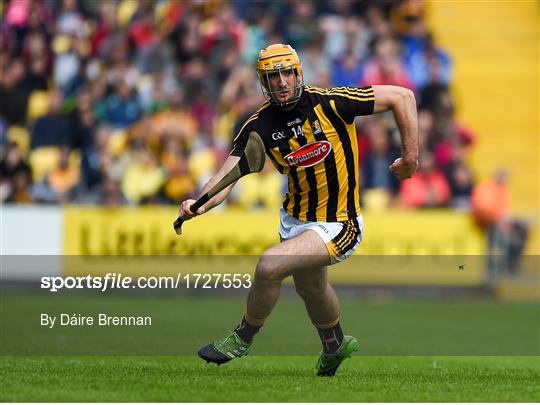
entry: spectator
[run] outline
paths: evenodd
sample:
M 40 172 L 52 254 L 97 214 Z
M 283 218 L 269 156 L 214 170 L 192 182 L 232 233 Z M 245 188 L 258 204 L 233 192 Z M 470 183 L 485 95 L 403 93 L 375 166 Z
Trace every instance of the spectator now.
M 25 89 L 29 94 L 36 90 L 48 90 L 48 80 L 52 67 L 53 55 L 48 45 L 45 33 L 38 31 L 33 31 L 27 35 L 23 48 L 22 54 L 28 67 L 28 73 L 25 75 L 24 84 Z
M 405 49 L 404 53 L 405 65 L 409 75 L 416 88 L 423 89 L 428 85 L 439 84 L 447 87 L 450 82 L 452 66 L 449 55 L 435 46 L 431 32 L 426 31 L 418 38 L 410 37 L 405 40 Z
M 150 73 L 163 68 L 169 64 L 170 56 L 167 46 L 160 46 L 159 44 L 165 44 L 165 40 L 162 36 L 154 19 L 152 10 L 147 8 L 141 16 L 131 23 L 128 37 L 135 50 L 134 62 L 139 72 L 143 74 Z
M 25 77 L 24 84 L 25 93 L 31 94 L 33 92 L 39 90 L 48 90 L 49 86 L 48 79 L 49 75 L 48 70 L 48 62 L 46 56 L 39 55 L 34 57 L 30 60 L 29 69 L 27 76 Z
M 47 183 L 54 194 L 57 201 L 64 204 L 72 200 L 73 199 L 75 190 L 79 182 L 80 174 L 79 169 L 70 163 L 70 156 L 71 150 L 67 147 L 61 147 L 60 159 L 57 167 L 50 172 L 47 176 Z
M 201 54 L 193 56 L 183 67 L 181 71 L 180 80 L 183 84 L 184 92 L 185 90 L 186 100 L 193 100 L 198 97 L 206 84 L 209 88 L 210 86 L 209 77 L 210 67 L 204 57 Z
M 396 3 L 392 8 L 390 18 L 395 32 L 401 36 L 403 48 L 403 57 L 407 71 L 410 77 L 417 89 L 422 90 L 429 84 L 435 84 L 448 85 L 450 80 L 451 68 L 451 64 L 449 56 L 442 50 L 436 47 L 431 32 L 427 29 L 425 19 L 425 3 L 421 0 L 405 0 Z
M 104 181 L 99 200 L 98 202 L 102 205 L 106 207 L 112 208 L 121 206 L 126 204 L 127 202 L 120 189 L 121 188 L 120 183 L 116 180 L 107 177 Z
M 396 40 L 390 36 L 376 38 L 373 46 L 374 50 L 374 56 L 369 59 L 365 64 L 362 85 L 372 84 L 383 85 L 396 85 L 408 88 L 414 90 L 414 86 L 404 66 L 399 54 L 399 46 Z
M 472 196 L 473 216 L 477 224 L 481 227 L 485 229 L 491 228 L 501 221 L 508 220 L 511 212 L 510 197 L 510 192 L 507 186 L 507 174 L 504 170 L 500 170 L 495 173 L 494 177 L 478 184 L 475 188 Z
M 64 95 L 68 95 L 70 88 L 75 80 L 76 82 L 80 73 L 82 61 L 77 53 L 75 45 L 76 40 L 75 36 L 56 36 L 53 47 L 56 54 L 53 70 L 53 76 L 55 85 L 62 90 Z
M 28 191 L 31 183 L 31 168 L 24 160 L 22 152 L 19 146 L 15 142 L 8 145 L 4 158 L 0 162 L 0 201 L 5 202 L 30 202 L 31 199 Z
M 253 85 L 256 81 L 253 77 L 253 70 L 245 67 L 231 74 L 230 80 L 222 87 L 221 98 L 223 110 L 216 120 L 216 124 L 214 128 L 214 138 L 215 144 L 225 159 L 229 153 L 231 145 L 231 134 L 236 134 L 241 127 L 245 122 L 259 107 L 264 100 L 261 91 Z
M 452 133 L 466 146 L 472 145 L 474 141 L 474 134 L 463 125 L 456 121 L 455 116 L 455 105 L 453 97 L 448 89 L 443 89 L 437 93 L 432 111 L 434 115 L 435 128 L 441 133 L 447 132 Z
M 215 51 L 222 45 L 231 42 L 233 43 L 238 51 L 241 47 L 241 40 L 244 32 L 245 26 L 243 21 L 237 18 L 234 8 L 227 3 L 223 3 L 223 5 L 217 10 L 216 15 L 208 19 L 204 28 L 202 31 L 201 44 L 200 42 L 202 53 L 206 56 L 208 56 Z
M 49 26 L 52 19 L 50 11 L 46 3 L 41 1 L 11 1 L 7 3 L 5 18 L 6 25 L 13 29 L 16 37 L 16 48 L 18 52 L 28 32 L 35 30 L 46 32 L 45 27 Z
M 149 80 L 147 80 L 148 85 L 144 91 L 142 84 L 139 82 L 138 92 L 141 102 L 141 104 L 145 111 L 151 114 L 155 114 L 167 109 L 169 104 L 170 99 L 174 98 L 175 93 L 179 93 L 179 86 L 177 81 L 173 74 L 165 69 L 154 71 Z
M 370 31 L 362 19 L 358 16 L 346 14 L 340 15 L 326 15 L 321 18 L 321 30 L 324 35 L 323 42 L 324 57 L 328 60 L 333 61 L 341 58 L 346 52 L 350 52 L 357 60 L 362 60 L 368 55 L 368 46 L 372 36 Z M 305 83 L 311 83 L 306 78 Z
M 24 125 L 26 121 L 26 113 L 28 98 L 28 94 L 24 89 L 23 81 L 26 71 L 25 65 L 21 59 L 13 59 L 7 61 L 3 74 L 0 74 L 0 119 L 4 120 L 8 126 L 15 125 Z
M 448 183 L 442 172 L 436 168 L 434 160 L 432 156 L 428 154 L 424 154 L 421 158 L 418 172 L 410 179 L 403 181 L 401 185 L 400 197 L 403 205 L 408 208 L 423 208 L 442 207 L 447 205 L 451 197 Z
M 363 69 L 358 57 L 354 55 L 353 51 L 349 47 L 340 58 L 333 63 L 331 74 L 331 80 L 332 86 L 357 86 L 362 80 Z
M 461 160 L 452 165 L 448 177 L 451 194 L 452 196 L 450 205 L 453 209 L 461 211 L 470 211 L 470 203 L 473 187 L 473 177 L 471 171 Z
M 162 157 L 163 165 L 167 173 L 168 178 L 164 186 L 163 192 L 169 202 L 174 203 L 181 201 L 189 196 L 193 195 L 196 190 L 195 183 L 189 174 L 187 164 L 181 148 L 175 142 L 169 142 L 168 146 Z
M 457 152 L 456 150 L 462 148 L 466 149 L 471 146 L 474 140 L 474 134 L 469 130 L 455 120 L 454 115 L 455 110 L 454 103 L 449 91 L 445 90 L 438 93 L 434 107 L 433 122 L 433 129 L 428 146 L 433 153 L 438 167 L 443 170 L 447 170 Z
M 385 119 L 375 118 L 368 125 L 368 131 L 367 135 L 368 141 L 368 153 L 364 159 L 363 170 L 363 189 L 367 190 L 375 188 L 386 190 L 393 195 L 397 194 L 399 190 L 399 183 L 395 177 L 388 169 L 395 159 L 400 156 L 400 151 L 391 144 L 389 127 Z
M 424 25 L 425 3 L 421 0 L 405 0 L 398 2 L 394 2 L 394 7 L 392 7 L 390 14 L 390 20 L 396 33 L 406 37 L 413 36 Z
M 489 254 L 488 269 L 491 274 L 496 271 L 508 271 L 513 274 L 519 271 L 520 259 L 525 247 L 528 235 L 528 224 L 524 221 L 516 219 L 511 216 L 511 201 L 510 192 L 507 185 L 507 172 L 503 170 L 498 170 L 493 177 L 478 184 L 474 189 L 472 196 L 472 214 L 475 221 L 486 233 L 488 238 L 488 250 Z
M 311 40 L 304 51 L 300 52 L 300 57 L 302 61 L 302 68 L 303 78 L 305 83 L 310 83 L 316 86 L 323 87 L 330 87 L 330 65 L 323 52 L 322 44 L 322 38 L 316 37 Z
M 136 122 L 142 116 L 142 108 L 134 91 L 125 80 L 119 80 L 116 84 L 114 93 L 108 97 L 105 106 L 105 121 L 114 128 L 118 128 L 123 129 Z
M 372 5 L 368 5 L 365 11 L 365 18 L 373 38 L 388 36 L 393 34 L 392 27 L 381 6 L 374 3 L 370 4 Z
M 424 152 L 430 150 L 432 141 L 434 124 L 434 118 L 432 112 L 429 110 L 424 110 L 420 109 L 418 112 L 418 120 L 419 142 L 419 151 Z
M 81 171 L 82 189 L 92 191 L 104 181 L 110 168 L 112 158 L 108 150 L 108 144 L 111 134 L 111 129 L 106 126 L 101 126 L 91 133 L 92 138 L 87 140 L 82 150 L 81 165 Z
M 121 187 L 122 193 L 130 203 L 144 203 L 157 202 L 157 194 L 161 188 L 165 180 L 164 174 L 161 168 L 157 165 L 157 161 L 154 155 L 149 151 L 139 147 L 139 148 L 134 160 L 128 165 L 121 182 Z
M 248 64 L 255 63 L 259 52 L 266 44 L 271 43 L 270 39 L 276 32 L 276 14 L 270 9 L 253 15 L 253 22 L 246 27 L 242 50 L 242 54 L 244 61 Z M 247 2 L 241 1 L 243 7 Z M 252 4 L 256 4 L 254 1 Z
M 91 57 L 103 56 L 107 41 L 111 35 L 117 28 L 116 17 L 116 3 L 112 0 L 104 0 L 99 3 L 99 16 L 97 19 L 96 27 L 90 37 L 91 49 Z
M 168 39 L 172 44 L 176 60 L 181 68 L 193 58 L 200 53 L 201 34 L 199 28 L 201 20 L 199 15 L 190 13 L 186 15 L 183 20 L 169 35 Z
M 193 98 L 193 102 L 191 105 L 191 115 L 196 119 L 200 133 L 208 138 L 213 138 L 213 127 L 216 116 L 216 112 L 214 104 L 212 101 L 212 93 L 208 87 L 204 87 L 199 90 L 198 95 Z
M 316 33 L 317 26 L 313 22 L 316 10 L 314 4 L 308 0 L 297 0 L 291 3 L 292 12 L 289 16 L 286 26 L 285 41 L 301 51 L 306 47 L 310 40 L 316 36 L 317 32 Z
M 13 187 L 10 195 L 5 202 L 11 203 L 20 204 L 34 203 L 34 199 L 31 194 L 30 191 L 32 180 L 30 171 L 18 171 L 14 176 L 12 182 Z
M 78 0 L 61 0 L 61 4 L 60 9 L 56 18 L 56 31 L 58 34 L 73 35 L 77 35 L 81 34 L 81 29 L 84 23 L 82 15 L 78 9 Z
M 185 151 L 189 149 L 197 137 L 199 129 L 198 124 L 193 116 L 185 107 L 182 93 L 177 91 L 169 97 L 169 104 L 167 108 L 152 117 L 149 131 L 145 134 L 146 140 L 155 150 L 159 149 L 160 145 L 167 145 L 168 141 L 173 141 L 179 145 Z
M 71 147 L 76 144 L 73 134 L 72 120 L 62 111 L 63 99 L 59 89 L 52 89 L 49 93 L 49 105 L 47 114 L 37 119 L 32 130 L 31 137 L 31 149 L 35 149 L 46 146 L 66 146 Z
M 72 147 L 79 149 L 79 148 L 84 149 L 94 142 L 94 133 L 97 126 L 97 121 L 94 112 L 92 95 L 89 89 L 85 88 L 77 93 L 76 104 L 76 108 L 71 117 L 72 118 L 73 138 Z

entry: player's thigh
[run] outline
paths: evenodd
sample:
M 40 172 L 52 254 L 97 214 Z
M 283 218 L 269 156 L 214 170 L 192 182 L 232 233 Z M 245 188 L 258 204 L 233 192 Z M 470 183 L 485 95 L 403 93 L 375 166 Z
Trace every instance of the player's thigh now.
M 259 268 L 264 272 L 271 273 L 281 279 L 293 274 L 297 271 L 308 269 L 320 269 L 330 263 L 330 257 L 325 244 L 318 234 L 312 230 L 308 230 L 271 248 L 264 252 L 259 263 Z

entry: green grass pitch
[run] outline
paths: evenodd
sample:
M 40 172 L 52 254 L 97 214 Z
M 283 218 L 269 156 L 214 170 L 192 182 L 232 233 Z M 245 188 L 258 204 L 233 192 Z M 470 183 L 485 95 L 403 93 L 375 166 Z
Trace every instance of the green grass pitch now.
M 512 357 L 355 357 L 347 361 L 334 378 L 314 378 L 315 357 L 301 356 L 257 356 L 242 358 L 221 366 L 207 364 L 194 357 L 94 357 L 62 357 L 50 357 L 3 358 L 1 370 L 2 401 L 132 402 L 142 401 L 161 402 L 203 401 L 236 402 L 374 402 L 416 402 L 465 402 L 469 401 L 492 402 L 538 402 L 540 398 L 538 358 Z
M 359 338 L 360 350 L 341 367 L 335 378 L 316 378 L 314 368 L 320 348 L 317 334 L 310 324 L 300 299 L 283 297 L 268 323 L 257 338 L 251 355 L 219 367 L 202 361 L 194 355 L 198 347 L 223 334 L 223 329 L 232 328 L 242 314 L 245 299 L 208 296 L 189 297 L 78 295 L 61 296 L 4 294 L 1 307 L 0 401 L 113 402 L 161 401 L 176 402 L 417 402 L 540 402 L 539 309 L 538 304 L 514 304 L 483 300 L 446 301 L 428 300 L 368 301 L 342 297 L 344 331 Z M 45 329 L 39 325 L 39 312 L 53 313 L 63 311 L 87 313 L 151 314 L 153 326 L 139 329 L 94 327 Z

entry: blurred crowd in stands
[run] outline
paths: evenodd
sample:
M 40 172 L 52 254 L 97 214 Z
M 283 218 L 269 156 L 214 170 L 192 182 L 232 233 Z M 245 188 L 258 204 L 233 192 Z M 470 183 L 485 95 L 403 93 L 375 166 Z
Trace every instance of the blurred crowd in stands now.
M 418 102 L 421 154 L 419 171 L 413 178 L 399 184 L 387 168 L 400 153 L 399 134 L 390 113 L 357 119 L 363 205 L 372 210 L 398 206 L 411 208 L 446 207 L 468 210 L 475 183 L 466 159 L 475 137 L 455 116 L 455 104 L 450 89 L 452 82 L 452 60 L 437 44 L 427 26 L 425 4 L 419 0 L 313 0 L 93 0 L 8 0 L 0 5 L 3 17 L 0 28 L 0 145 L 1 149 L 0 188 L 3 203 L 76 203 L 115 206 L 127 204 L 176 203 L 189 196 L 195 196 L 227 155 L 236 131 L 264 100 L 253 68 L 260 48 L 279 41 L 296 47 L 303 64 L 304 83 L 323 87 L 393 84 L 413 89 Z M 228 204 L 248 206 L 279 206 L 286 182 L 270 166 L 257 176 L 248 176 L 238 184 Z

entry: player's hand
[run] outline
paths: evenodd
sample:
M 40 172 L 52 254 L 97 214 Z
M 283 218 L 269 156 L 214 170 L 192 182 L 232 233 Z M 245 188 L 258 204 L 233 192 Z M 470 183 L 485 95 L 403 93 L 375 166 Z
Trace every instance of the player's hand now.
M 401 158 L 397 158 L 389 168 L 390 171 L 400 180 L 404 180 L 412 177 L 416 171 L 418 166 L 418 160 L 412 161 L 406 161 Z
M 193 199 L 189 199 L 184 201 L 183 201 L 180 206 L 179 213 L 179 217 L 184 221 L 186 221 L 198 215 L 204 214 L 205 210 L 204 206 L 199 208 L 196 213 L 193 213 L 190 208 L 197 201 Z

